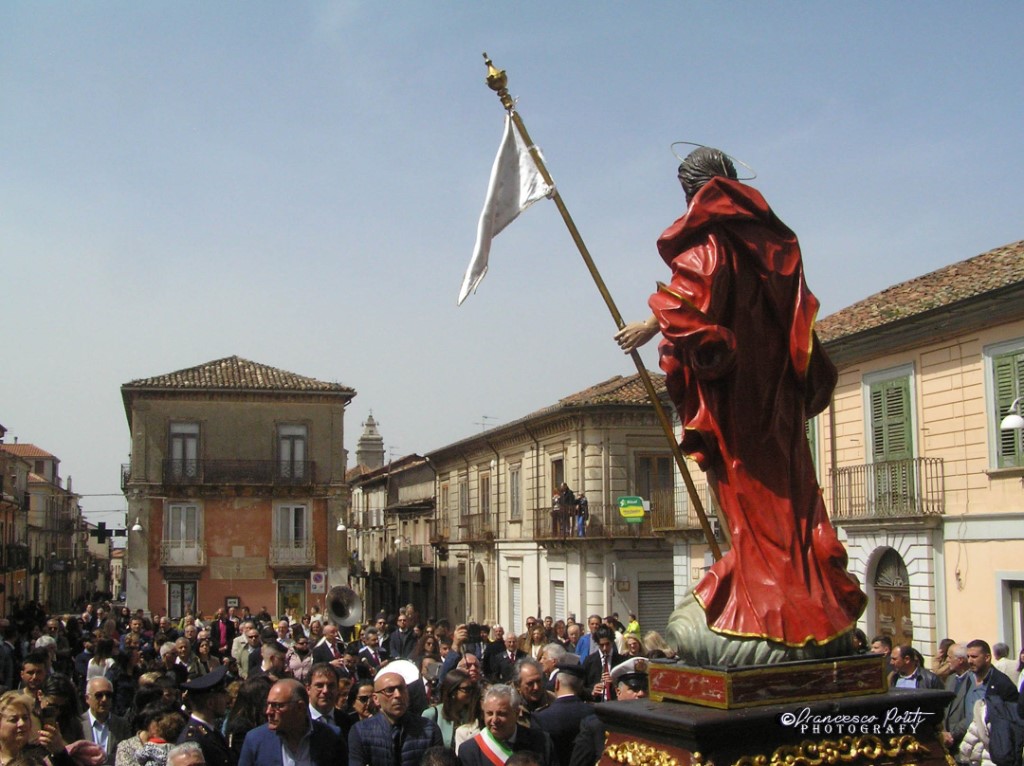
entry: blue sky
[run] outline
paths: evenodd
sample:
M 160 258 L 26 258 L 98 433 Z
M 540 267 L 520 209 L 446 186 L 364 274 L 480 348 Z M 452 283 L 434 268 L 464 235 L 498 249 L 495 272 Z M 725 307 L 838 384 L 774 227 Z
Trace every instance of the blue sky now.
M 756 186 L 801 238 L 809 284 L 829 314 L 884 287 L 1021 238 L 1023 7 L 1020 3 L 723 3 L 26 2 L 0 4 L 0 253 L 3 272 L 4 363 L 0 383 L 0 420 L 13 435 L 56 453 L 81 494 L 118 493 L 118 469 L 130 448 L 119 385 L 234 354 L 357 389 L 345 430 L 351 451 L 371 409 L 394 456 L 433 449 L 495 423 L 514 419 L 632 367 L 611 340 L 613 324 L 552 204 L 542 201 L 496 239 L 487 278 L 461 308 L 455 305 L 503 121 L 501 105 L 484 83 L 483 50 L 508 72 L 511 91 L 624 317 L 641 318 L 655 281 L 666 276 L 653 242 L 684 209 L 669 145 L 678 139 L 717 145 L 757 169 Z M 86 497 L 82 507 L 95 513 L 126 507 L 118 497 Z M 643 358 L 656 367 L 653 345 Z

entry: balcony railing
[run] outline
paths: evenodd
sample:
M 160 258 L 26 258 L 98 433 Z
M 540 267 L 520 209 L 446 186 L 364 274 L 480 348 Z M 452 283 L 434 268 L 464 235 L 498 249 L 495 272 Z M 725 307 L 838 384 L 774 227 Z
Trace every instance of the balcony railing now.
M 169 459 L 163 461 L 162 471 L 163 483 L 169 485 L 224 484 L 285 485 L 304 486 L 316 483 L 316 465 L 314 461 L 236 460 L 179 460 Z
M 837 519 L 874 519 L 941 515 L 945 512 L 944 463 L 941 458 L 914 458 L 838 468 L 830 472 L 832 487 L 826 497 L 832 500 L 831 516 Z
M 159 562 L 162 567 L 202 567 L 206 565 L 206 556 L 205 543 L 201 541 L 191 540 L 169 541 L 165 540 L 160 543 Z
M 661 537 L 660 533 L 653 528 L 651 513 L 646 513 L 639 523 L 629 523 L 620 515 L 618 504 L 605 504 L 589 503 L 589 518 L 580 537 L 576 518 L 563 519 L 552 515 L 551 509 L 546 507 L 534 512 L 534 538 L 539 541 L 579 539 L 652 538 Z
M 407 550 L 407 565 L 410 567 L 434 567 L 434 551 L 432 546 L 428 544 L 413 544 Z
M 316 556 L 315 541 L 311 540 L 281 541 L 273 541 L 270 546 L 268 559 L 271 567 L 313 567 L 316 562 Z
M 495 535 L 495 526 L 492 514 L 474 514 L 462 516 L 459 520 L 458 542 L 485 542 L 493 540 Z

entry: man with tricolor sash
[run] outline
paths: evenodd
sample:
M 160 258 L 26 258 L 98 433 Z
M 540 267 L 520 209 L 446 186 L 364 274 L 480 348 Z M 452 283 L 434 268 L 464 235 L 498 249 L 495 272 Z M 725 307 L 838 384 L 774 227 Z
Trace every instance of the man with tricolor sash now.
M 528 751 L 536 754 L 541 766 L 560 766 L 550 736 L 543 732 L 522 726 L 517 723 L 521 702 L 518 694 L 512 687 L 504 684 L 497 684 L 488 688 L 483 697 L 482 705 L 484 728 L 479 734 L 462 744 L 457 754 L 462 766 L 503 766 L 515 752 Z

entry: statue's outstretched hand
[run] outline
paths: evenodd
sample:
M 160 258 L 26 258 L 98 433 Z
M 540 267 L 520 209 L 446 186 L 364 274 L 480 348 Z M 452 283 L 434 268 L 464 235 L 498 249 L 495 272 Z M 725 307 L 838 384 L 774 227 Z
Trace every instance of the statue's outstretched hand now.
M 659 329 L 656 318 L 652 315 L 645 320 L 627 324 L 615 334 L 614 338 L 622 350 L 628 354 L 642 346 L 652 339 Z

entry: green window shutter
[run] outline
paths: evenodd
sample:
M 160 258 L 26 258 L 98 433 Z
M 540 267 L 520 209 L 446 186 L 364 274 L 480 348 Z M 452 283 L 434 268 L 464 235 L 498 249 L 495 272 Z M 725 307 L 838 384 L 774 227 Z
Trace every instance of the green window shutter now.
M 818 467 L 817 432 L 814 418 L 810 418 L 805 421 L 805 433 L 811 453 L 812 462 L 817 472 Z
M 907 459 L 912 457 L 912 441 L 909 378 L 902 377 L 873 384 L 870 389 L 872 456 L 874 462 L 878 462 Z
M 1022 395 L 1024 387 L 1024 351 L 1017 351 L 995 357 L 993 361 L 993 372 L 996 406 L 994 415 L 997 438 L 997 467 L 1014 467 L 1024 465 L 1024 436 L 1019 429 L 1003 431 L 999 427 L 1002 419 L 1009 413 L 1009 409 L 1014 400 Z
M 912 440 L 909 377 L 901 377 L 875 383 L 870 389 L 872 460 L 870 501 L 873 515 L 897 515 L 909 512 L 915 505 L 914 479 L 911 462 L 912 458 Z

